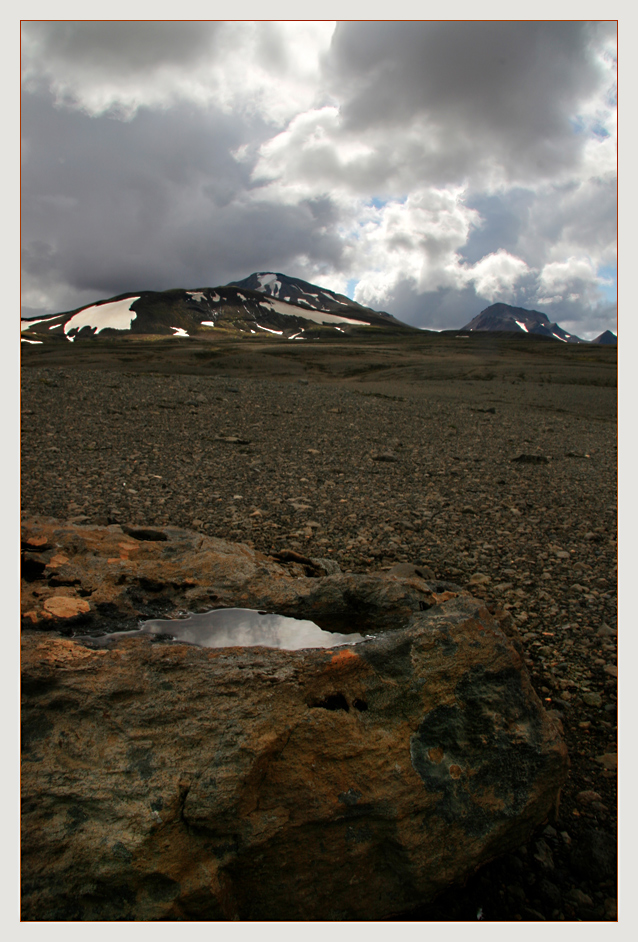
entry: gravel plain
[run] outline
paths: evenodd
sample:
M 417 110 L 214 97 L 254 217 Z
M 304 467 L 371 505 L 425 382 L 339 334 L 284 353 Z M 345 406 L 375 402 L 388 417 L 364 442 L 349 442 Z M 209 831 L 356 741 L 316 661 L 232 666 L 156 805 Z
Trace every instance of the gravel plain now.
M 366 572 L 406 562 L 428 565 L 438 577 L 466 585 L 492 605 L 509 609 L 519 630 L 536 690 L 563 729 L 573 765 L 556 819 L 541 827 L 519 851 L 482 869 L 462 891 L 454 887 L 430 907 L 409 917 L 427 920 L 595 920 L 616 918 L 616 737 L 617 631 L 616 608 L 616 388 L 592 374 L 591 380 L 550 382 L 508 374 L 425 382 L 410 374 L 308 375 L 202 370 L 178 374 L 99 369 L 41 366 L 36 359 L 22 370 L 22 515 L 52 517 L 79 522 L 182 526 L 251 545 L 267 554 L 289 548 L 307 556 L 334 558 L 345 571 Z

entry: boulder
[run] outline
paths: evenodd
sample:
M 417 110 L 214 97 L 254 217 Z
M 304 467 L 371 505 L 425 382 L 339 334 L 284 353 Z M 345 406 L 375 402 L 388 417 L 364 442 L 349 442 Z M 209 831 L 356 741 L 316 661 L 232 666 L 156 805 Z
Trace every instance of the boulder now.
M 29 562 L 23 587 L 22 678 L 22 919 L 27 920 L 377 920 L 410 911 L 489 860 L 518 846 L 554 809 L 569 766 L 565 745 L 534 691 L 505 614 L 490 614 L 483 602 L 459 588 L 410 573 L 304 575 L 302 562 L 279 563 L 246 547 L 166 527 L 165 539 L 137 540 L 117 527 L 95 528 L 31 520 L 22 535 Z M 371 633 L 365 641 L 328 648 L 285 650 L 262 647 L 205 648 L 132 635 L 92 647 L 79 636 L 135 627 L 140 615 L 174 614 L 203 607 L 253 607 L 316 620 L 323 628 Z M 90 609 L 48 603 L 51 598 L 85 599 Z

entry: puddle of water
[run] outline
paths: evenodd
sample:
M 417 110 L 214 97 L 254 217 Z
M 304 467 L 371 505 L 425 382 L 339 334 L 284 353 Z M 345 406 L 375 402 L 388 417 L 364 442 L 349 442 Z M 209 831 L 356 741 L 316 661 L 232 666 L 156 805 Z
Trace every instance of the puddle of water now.
M 327 648 L 364 641 L 365 637 L 357 632 L 341 633 L 324 630 L 312 621 L 275 614 L 239 608 L 215 610 L 200 614 L 192 614 L 184 619 L 155 619 L 144 622 L 142 628 L 136 631 L 111 633 L 98 637 L 78 636 L 77 640 L 90 641 L 101 646 L 109 641 L 127 637 L 159 636 L 158 638 L 212 648 L 262 646 L 290 650 L 298 650 L 308 648 Z

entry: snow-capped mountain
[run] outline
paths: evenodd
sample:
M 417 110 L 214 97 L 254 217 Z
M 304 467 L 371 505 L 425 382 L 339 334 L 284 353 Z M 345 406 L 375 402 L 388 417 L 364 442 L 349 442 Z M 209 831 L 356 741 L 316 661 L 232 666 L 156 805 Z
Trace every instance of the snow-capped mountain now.
M 502 303 L 496 303 L 485 309 L 465 326 L 462 330 L 477 331 L 508 331 L 521 332 L 542 335 L 561 341 L 571 343 L 580 343 L 584 342 L 578 337 L 567 332 L 557 324 L 550 322 L 546 315 L 537 311 L 532 311 Z
M 122 295 L 72 311 L 21 321 L 22 340 L 31 343 L 125 336 L 163 335 L 179 337 L 208 336 L 221 333 L 246 337 L 268 334 L 288 340 L 302 340 L 311 336 L 344 333 L 363 327 L 391 327 L 395 329 L 414 330 L 390 315 L 364 307 L 346 297 L 314 285 L 276 273 L 256 273 L 236 284 L 213 288 L 177 289 L 161 292 L 141 292 Z
M 367 319 L 372 310 L 363 306 L 345 296 L 309 283 L 297 278 L 293 278 L 280 273 L 258 272 L 240 281 L 232 282 L 237 287 L 259 292 L 269 297 L 309 309 L 341 314 L 348 310 L 353 317 L 359 311 L 361 319 Z M 389 323 L 400 324 L 398 320 L 386 312 L 371 312 Z

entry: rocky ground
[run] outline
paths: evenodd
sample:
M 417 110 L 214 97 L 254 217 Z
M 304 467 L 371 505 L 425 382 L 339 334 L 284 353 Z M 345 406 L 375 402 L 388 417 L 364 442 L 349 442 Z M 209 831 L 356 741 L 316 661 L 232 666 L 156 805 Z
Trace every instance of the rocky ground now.
M 357 378 L 224 375 L 210 370 L 181 375 L 31 366 L 23 368 L 22 513 L 84 522 L 182 526 L 247 543 L 267 553 L 288 548 L 308 556 L 334 558 L 345 572 L 375 571 L 402 561 L 430 566 L 438 577 L 466 585 L 493 605 L 502 604 L 515 617 L 536 691 L 562 725 L 573 765 L 556 820 L 548 822 L 516 853 L 482 868 L 463 889 L 452 888 L 430 907 L 407 918 L 447 920 L 595 920 L 616 918 L 616 727 L 617 639 L 616 604 L 616 390 L 608 381 L 552 382 L 486 374 L 477 379 L 425 381 L 367 373 Z

